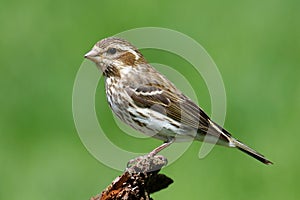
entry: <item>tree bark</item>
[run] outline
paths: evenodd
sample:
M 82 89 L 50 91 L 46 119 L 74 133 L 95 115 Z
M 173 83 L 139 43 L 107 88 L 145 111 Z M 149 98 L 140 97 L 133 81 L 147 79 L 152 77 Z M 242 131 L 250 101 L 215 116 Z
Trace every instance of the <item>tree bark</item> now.
M 128 162 L 127 167 L 125 171 L 122 175 L 118 177 L 100 194 L 96 196 L 91 198 L 91 200 L 151 200 L 150 194 L 159 191 L 168 187 L 173 181 L 172 179 L 163 174 L 159 174 L 160 169 L 167 164 L 167 159 L 162 156 L 158 155 L 153 157 L 147 155 L 138 157 Z

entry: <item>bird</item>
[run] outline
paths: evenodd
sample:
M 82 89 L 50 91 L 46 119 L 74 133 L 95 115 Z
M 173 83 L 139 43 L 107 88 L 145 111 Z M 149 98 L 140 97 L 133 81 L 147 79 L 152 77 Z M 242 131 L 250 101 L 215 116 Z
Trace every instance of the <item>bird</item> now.
M 274 164 L 261 154 L 246 145 L 233 137 L 230 133 L 221 126 L 214 122 L 201 108 L 182 92 L 170 81 L 162 74 L 149 64 L 138 48 L 137 48 L 128 41 L 124 39 L 116 37 L 109 37 L 101 40 L 96 43 L 89 52 L 84 55 L 84 58 L 91 60 L 103 74 L 105 78 L 105 91 L 108 103 L 112 111 L 120 120 L 134 129 L 147 135 L 163 141 L 162 144 L 149 153 L 152 157 L 175 142 L 194 141 L 203 141 L 207 142 L 238 149 L 267 165 Z

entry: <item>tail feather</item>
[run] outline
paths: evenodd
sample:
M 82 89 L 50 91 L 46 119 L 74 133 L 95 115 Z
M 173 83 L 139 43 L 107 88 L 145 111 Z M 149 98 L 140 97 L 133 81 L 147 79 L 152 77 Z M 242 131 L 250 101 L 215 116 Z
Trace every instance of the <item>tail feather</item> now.
M 261 154 L 257 152 L 249 147 L 242 143 L 237 140 L 234 140 L 233 142 L 238 149 L 242 151 L 256 159 L 262 162 L 263 163 L 268 165 L 273 164 L 271 161 L 266 158 Z

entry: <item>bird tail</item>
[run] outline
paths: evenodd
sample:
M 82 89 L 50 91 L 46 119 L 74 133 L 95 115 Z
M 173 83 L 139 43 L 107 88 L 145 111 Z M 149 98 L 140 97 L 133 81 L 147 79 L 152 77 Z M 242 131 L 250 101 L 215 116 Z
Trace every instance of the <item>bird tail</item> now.
M 239 141 L 235 139 L 233 139 L 232 143 L 234 144 L 236 148 L 237 148 L 243 152 L 262 162 L 263 163 L 268 165 L 273 164 L 271 161 L 266 158 L 261 154 L 252 149 Z

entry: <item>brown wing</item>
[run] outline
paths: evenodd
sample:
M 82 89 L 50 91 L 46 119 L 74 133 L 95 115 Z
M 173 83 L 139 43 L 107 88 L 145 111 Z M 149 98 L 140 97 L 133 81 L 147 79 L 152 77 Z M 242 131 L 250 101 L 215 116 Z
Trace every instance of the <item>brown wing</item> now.
M 151 109 L 167 116 L 176 121 L 183 123 L 183 124 L 196 129 L 202 129 L 203 131 L 207 130 L 209 117 L 195 104 L 184 95 L 178 95 L 154 86 L 141 86 L 134 90 L 130 88 L 127 89 L 128 94 L 130 95 L 132 99 L 138 107 Z
M 216 127 L 222 131 L 222 133 L 215 128 L 210 125 L 210 119 L 204 111 L 191 100 L 182 94 L 175 94 L 169 91 L 161 89 L 160 87 L 152 86 L 141 86 L 136 89 L 127 88 L 127 92 L 131 97 L 134 102 L 138 107 L 151 109 L 155 111 L 165 115 L 178 122 L 179 122 L 188 127 L 194 128 L 198 130 L 198 132 L 205 135 L 207 133 L 228 142 L 229 133 L 221 127 L 213 122 Z

